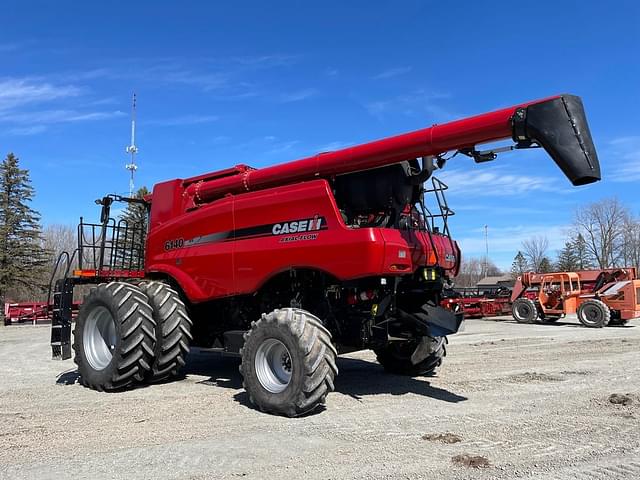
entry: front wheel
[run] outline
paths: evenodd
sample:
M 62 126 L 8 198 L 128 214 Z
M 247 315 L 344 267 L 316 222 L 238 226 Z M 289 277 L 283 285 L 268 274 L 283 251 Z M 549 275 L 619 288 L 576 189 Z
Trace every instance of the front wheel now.
M 596 299 L 590 299 L 582 303 L 577 310 L 577 316 L 580 322 L 586 327 L 601 328 L 609 324 L 611 317 L 611 313 L 607 305 L 601 301 Z
M 324 403 L 328 393 L 334 390 L 334 379 L 338 372 L 336 361 L 337 352 L 331 341 L 331 335 L 318 318 L 306 311 L 300 309 L 284 308 L 262 315 L 261 319 L 252 323 L 251 329 L 245 336 L 245 342 L 241 351 L 242 361 L 239 372 L 243 375 L 243 386 L 249 395 L 250 401 L 264 412 L 292 417 L 308 413 Z
M 135 381 L 142 381 L 151 367 L 154 355 L 155 325 L 152 315 L 152 309 L 145 294 L 133 285 L 121 282 L 113 282 L 106 284 L 101 284 L 94 288 L 85 299 L 78 314 L 74 335 L 75 362 L 78 366 L 81 384 L 96 390 L 114 390 L 128 387 Z
M 527 298 L 518 298 L 513 302 L 512 307 L 512 314 L 514 319 L 519 323 L 533 323 L 537 319 L 538 315 L 536 304 L 531 300 Z
M 435 373 L 436 369 L 442 364 L 443 359 L 446 355 L 446 345 L 447 341 L 446 337 L 423 337 L 422 342 L 427 342 L 430 352 L 427 357 L 415 364 L 410 359 L 418 346 L 418 342 L 392 342 L 383 347 L 374 350 L 378 361 L 387 372 L 402 375 L 412 376 L 429 375 Z

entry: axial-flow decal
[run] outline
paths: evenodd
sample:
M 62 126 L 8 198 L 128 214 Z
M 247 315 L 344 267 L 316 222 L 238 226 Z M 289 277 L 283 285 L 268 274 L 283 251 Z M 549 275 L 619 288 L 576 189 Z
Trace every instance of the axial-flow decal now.
M 314 215 L 313 217 L 260 225 L 233 230 L 212 233 L 184 240 L 169 240 L 165 242 L 165 251 L 209 243 L 243 240 L 272 236 L 277 236 L 288 235 L 279 241 L 316 240 L 319 231 L 328 229 L 327 223 L 325 217 L 318 215 Z M 306 235 L 291 236 L 291 234 L 301 234 L 302 232 Z

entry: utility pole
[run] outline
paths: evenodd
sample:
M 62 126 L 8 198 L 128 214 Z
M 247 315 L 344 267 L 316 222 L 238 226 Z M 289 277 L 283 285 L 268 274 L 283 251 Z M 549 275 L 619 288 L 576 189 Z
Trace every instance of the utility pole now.
M 484 276 L 487 277 L 488 275 L 488 256 L 489 252 L 488 241 L 488 225 L 485 224 L 484 228 L 485 240 L 485 249 L 484 270 Z

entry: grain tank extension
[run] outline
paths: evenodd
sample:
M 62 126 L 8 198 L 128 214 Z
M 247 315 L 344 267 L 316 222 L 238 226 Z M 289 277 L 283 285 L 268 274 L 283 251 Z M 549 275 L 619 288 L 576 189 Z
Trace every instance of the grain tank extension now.
M 254 405 L 267 412 L 291 416 L 303 414 L 321 405 L 334 386 L 337 354 L 371 348 L 386 371 L 408 375 L 429 375 L 441 364 L 446 351 L 446 336 L 458 332 L 463 315 L 441 308 L 442 290 L 458 272 L 461 253 L 448 228 L 453 211 L 444 198 L 447 186 L 432 175 L 457 152 L 480 162 L 494 160 L 500 151 L 542 147 L 576 187 L 600 180 L 599 164 L 580 98 L 566 94 L 536 101 L 258 170 L 244 164 L 192 178 L 171 180 L 157 184 L 150 196 L 140 200 L 109 195 L 97 201 L 103 206 L 100 223 L 79 223 L 79 248 L 59 262 L 67 266 L 64 278 L 56 283 L 52 329 L 53 358 L 70 358 L 73 346 L 82 384 L 98 390 L 115 390 L 174 377 L 183 365 L 190 346 L 240 357 L 243 384 Z M 112 201 L 128 202 L 148 211 L 148 225 L 132 225 L 109 218 Z M 71 298 L 75 285 L 96 284 L 82 304 L 71 340 Z M 480 144 L 512 138 L 513 144 L 507 148 L 478 150 Z M 78 258 L 78 269 L 70 272 L 71 257 Z

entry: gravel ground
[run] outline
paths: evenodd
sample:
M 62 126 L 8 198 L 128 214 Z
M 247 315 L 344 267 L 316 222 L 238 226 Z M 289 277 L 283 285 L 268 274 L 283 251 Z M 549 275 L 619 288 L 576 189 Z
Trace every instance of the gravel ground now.
M 51 362 L 47 326 L 0 326 L 0 478 L 183 479 L 233 478 L 327 479 L 440 478 L 465 479 L 513 478 L 568 479 L 640 479 L 640 321 L 619 328 L 585 329 L 572 319 L 551 325 L 520 325 L 507 321 L 467 320 L 464 332 L 451 338 L 448 355 L 438 376 L 427 378 L 406 378 L 385 374 L 370 351 L 340 357 L 336 391 L 328 396 L 327 409 L 303 418 L 291 419 L 261 414 L 248 405 L 235 359 L 192 353 L 182 380 L 120 393 L 98 393 L 76 385 L 73 361 Z

